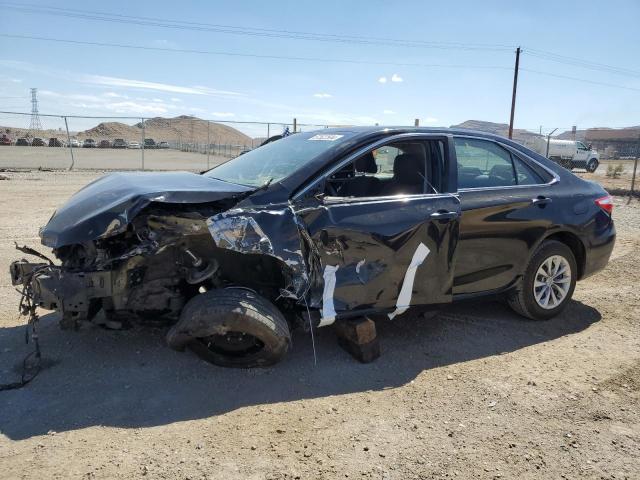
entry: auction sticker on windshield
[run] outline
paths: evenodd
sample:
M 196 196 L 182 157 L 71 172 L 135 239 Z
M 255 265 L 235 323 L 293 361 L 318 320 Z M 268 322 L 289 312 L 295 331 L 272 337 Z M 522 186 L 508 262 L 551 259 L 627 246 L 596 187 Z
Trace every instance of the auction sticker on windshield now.
M 334 141 L 338 139 L 343 137 L 345 135 L 325 134 L 318 134 L 311 137 L 307 140 L 320 141 Z

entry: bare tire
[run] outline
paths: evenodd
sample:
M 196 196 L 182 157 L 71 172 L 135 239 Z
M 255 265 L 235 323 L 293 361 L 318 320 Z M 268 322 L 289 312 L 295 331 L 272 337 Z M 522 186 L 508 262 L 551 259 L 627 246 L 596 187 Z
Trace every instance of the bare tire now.
M 577 277 L 577 266 L 575 258 L 570 248 L 563 243 L 554 240 L 550 240 L 542 243 L 532 257 L 516 290 L 509 295 L 508 300 L 510 307 L 517 313 L 525 317 L 535 320 L 547 320 L 559 314 L 566 306 L 572 297 Z
M 286 320 L 276 306 L 263 297 L 250 290 L 234 288 L 207 291 L 191 299 L 185 306 L 178 322 L 170 331 L 167 336 L 170 346 L 179 347 L 181 342 L 205 361 L 221 366 L 243 368 L 268 366 L 277 363 L 288 351 L 291 341 L 290 331 Z
M 586 167 L 587 172 L 592 173 L 596 171 L 599 165 L 599 161 L 597 159 L 593 158 L 588 161 Z

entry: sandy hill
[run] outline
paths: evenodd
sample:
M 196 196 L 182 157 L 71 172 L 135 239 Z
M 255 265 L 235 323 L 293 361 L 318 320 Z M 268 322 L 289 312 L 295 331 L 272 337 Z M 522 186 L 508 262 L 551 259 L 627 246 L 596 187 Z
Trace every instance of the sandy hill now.
M 240 145 L 251 145 L 252 141 L 250 137 L 229 126 L 212 122 L 207 127 L 207 121 L 191 116 L 180 116 L 173 118 L 156 117 L 145 121 L 145 138 L 153 138 L 156 142 L 165 141 L 175 143 L 206 143 L 208 138 L 213 143 Z M 127 141 L 141 141 L 142 135 L 142 126 L 141 122 L 131 125 L 125 123 L 111 121 L 101 123 L 85 131 L 69 132 L 72 136 L 82 140 L 89 138 L 96 140 L 121 138 Z M 6 127 L 0 127 L 1 133 L 7 133 L 14 138 L 38 136 L 47 139 L 51 137 L 66 139 L 66 131 L 60 130 L 43 130 L 29 135 L 29 130 L 24 128 Z
M 499 135 L 504 137 L 508 137 L 509 124 L 499 123 L 476 120 L 468 120 L 456 125 L 452 125 L 451 128 L 460 128 L 471 129 Z M 521 129 L 514 129 L 513 134 L 513 139 L 517 141 L 523 141 L 540 135 Z
M 208 138 L 211 143 L 250 145 L 252 141 L 250 137 L 235 129 L 226 125 L 211 122 L 207 126 L 207 121 L 191 116 L 180 116 L 173 118 L 157 117 L 144 121 L 145 138 L 153 138 L 156 142 L 161 141 L 188 143 L 206 143 Z M 142 135 L 142 122 L 130 125 L 119 122 L 104 122 L 92 128 L 77 134 L 78 138 L 93 138 L 97 140 L 104 138 L 110 139 L 122 138 L 128 141 L 134 140 L 139 141 Z

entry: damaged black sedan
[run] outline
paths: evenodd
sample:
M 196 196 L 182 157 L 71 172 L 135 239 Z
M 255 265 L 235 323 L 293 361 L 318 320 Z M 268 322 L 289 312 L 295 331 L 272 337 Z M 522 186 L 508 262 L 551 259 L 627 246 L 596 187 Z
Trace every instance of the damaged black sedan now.
M 295 134 L 249 152 L 200 175 L 191 173 L 114 173 L 98 179 L 75 194 L 39 232 L 44 245 L 53 249 L 57 262 L 31 263 L 23 259 L 10 265 L 13 284 L 23 286 L 36 306 L 60 312 L 62 326 L 75 329 L 84 321 L 116 329 L 134 321 L 166 322 L 168 345 L 179 350 L 188 347 L 207 360 L 225 366 L 262 366 L 275 363 L 289 350 L 293 327 L 316 328 L 355 318 L 384 315 L 395 320 L 409 308 L 443 304 L 484 295 L 503 295 L 518 314 L 533 319 L 548 319 L 558 314 L 569 302 L 577 281 L 605 267 L 615 242 L 611 198 L 599 185 L 583 180 L 515 142 L 488 134 L 465 130 L 375 127 L 335 129 Z

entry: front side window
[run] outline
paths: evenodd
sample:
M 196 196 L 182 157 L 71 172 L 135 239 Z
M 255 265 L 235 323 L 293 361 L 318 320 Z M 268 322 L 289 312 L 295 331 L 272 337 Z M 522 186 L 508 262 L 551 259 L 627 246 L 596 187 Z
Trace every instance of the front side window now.
M 347 132 L 325 134 L 314 132 L 298 133 L 267 144 L 243 154 L 208 171 L 204 175 L 232 183 L 250 186 L 259 187 L 271 182 L 277 182 L 291 175 L 328 150 L 336 147 L 354 134 Z
M 369 151 L 331 175 L 325 180 L 325 194 L 329 196 L 346 197 L 373 197 L 403 195 L 413 195 L 427 193 L 438 193 L 440 189 L 440 173 L 442 168 L 444 155 L 444 147 L 441 141 L 411 141 L 393 142 Z

